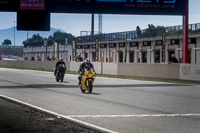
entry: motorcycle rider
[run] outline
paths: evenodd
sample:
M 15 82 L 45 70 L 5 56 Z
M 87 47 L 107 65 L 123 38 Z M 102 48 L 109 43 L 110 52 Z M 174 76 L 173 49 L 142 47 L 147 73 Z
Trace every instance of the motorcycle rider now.
M 63 62 L 63 58 L 60 58 L 58 62 L 56 63 L 55 72 L 54 70 L 54 74 L 55 76 L 59 65 L 60 64 L 64 64 L 66 67 L 64 60 Z
M 79 74 L 78 78 L 79 82 L 78 84 L 80 85 L 81 83 L 81 79 L 83 75 L 83 73 L 82 73 L 85 67 L 88 66 L 93 69 L 93 70 L 95 73 L 94 68 L 94 67 L 89 58 L 86 58 L 84 62 L 80 65 L 78 72 Z

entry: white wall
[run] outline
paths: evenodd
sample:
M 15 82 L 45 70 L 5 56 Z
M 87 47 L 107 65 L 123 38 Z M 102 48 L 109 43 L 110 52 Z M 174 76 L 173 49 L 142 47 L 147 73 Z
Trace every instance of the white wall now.
M 125 76 L 144 77 L 160 78 L 165 79 L 178 79 L 185 80 L 200 81 L 200 65 L 182 64 L 151 64 L 137 63 L 139 64 L 133 63 L 107 63 L 93 62 L 96 72 L 100 74 L 119 75 Z M 22 67 L 23 68 L 36 68 L 34 69 L 42 68 L 46 70 L 53 70 L 54 67 L 56 62 L 49 61 L 45 62 L 41 61 L 4 61 L 0 60 L 0 66 L 5 66 L 5 65 Z M 82 62 L 65 62 L 67 67 L 68 72 L 69 71 L 73 71 L 77 72 L 79 68 L 79 67 Z
M 71 63 L 70 61 L 70 71 L 73 71 L 78 72 L 80 65 L 82 62 L 76 62 L 72 61 Z
M 102 63 L 100 62 L 92 62 L 94 66 L 95 71 L 97 74 L 101 74 L 102 72 L 101 73 L 102 69 Z
M 118 67 L 117 63 L 103 63 L 103 69 L 102 67 L 103 71 L 103 75 L 104 74 L 117 75 L 117 65 Z
M 186 64 L 181 64 L 180 67 L 180 79 L 187 80 L 189 80 L 200 81 L 200 65 L 196 65 Z

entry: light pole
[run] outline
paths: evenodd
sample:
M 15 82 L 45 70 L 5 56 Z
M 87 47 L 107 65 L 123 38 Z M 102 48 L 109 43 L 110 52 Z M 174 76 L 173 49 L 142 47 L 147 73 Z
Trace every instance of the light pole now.
M 28 30 L 27 32 L 27 42 L 28 40 Z
M 15 46 L 15 20 L 14 22 L 14 48 Z

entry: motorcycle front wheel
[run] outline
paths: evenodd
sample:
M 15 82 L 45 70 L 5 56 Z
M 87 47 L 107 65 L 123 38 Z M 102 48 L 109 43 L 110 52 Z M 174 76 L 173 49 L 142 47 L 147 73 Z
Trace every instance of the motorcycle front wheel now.
M 61 82 L 63 82 L 64 76 L 65 73 L 62 73 L 61 76 Z
M 92 93 L 93 85 L 92 86 L 92 81 L 90 80 L 88 81 L 89 87 L 88 85 L 89 89 L 88 91 L 90 92 L 88 93 Z

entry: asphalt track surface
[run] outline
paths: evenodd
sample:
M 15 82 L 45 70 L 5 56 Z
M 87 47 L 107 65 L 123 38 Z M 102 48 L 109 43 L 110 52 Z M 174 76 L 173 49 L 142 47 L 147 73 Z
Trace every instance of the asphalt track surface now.
M 0 95 L 10 97 L 29 104 L 61 115 L 81 122 L 91 124 L 103 129 L 107 129 L 111 132 L 130 133 L 200 133 L 200 85 L 186 85 L 170 83 L 131 80 L 112 78 L 96 77 L 92 93 L 81 93 L 80 88 L 77 84 L 77 75 L 66 74 L 63 83 L 59 82 L 56 82 L 52 72 L 47 72 L 27 70 L 21 70 L 0 68 Z

